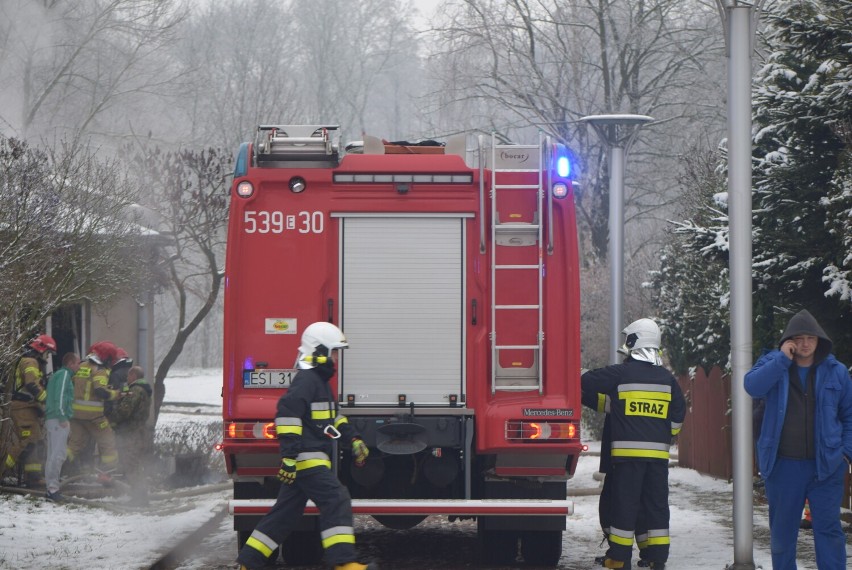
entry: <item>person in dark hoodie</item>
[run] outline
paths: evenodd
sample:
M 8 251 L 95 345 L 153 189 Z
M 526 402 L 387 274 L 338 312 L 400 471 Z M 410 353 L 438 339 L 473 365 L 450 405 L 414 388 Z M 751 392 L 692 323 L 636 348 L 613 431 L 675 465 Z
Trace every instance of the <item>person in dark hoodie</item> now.
M 143 369 L 137 365 L 128 369 L 126 384 L 114 405 L 110 419 L 116 438 L 120 462 L 126 481 L 130 486 L 131 503 L 140 506 L 148 505 L 148 489 L 143 473 L 143 463 L 148 454 L 149 441 L 146 423 L 150 414 L 152 389 L 145 379 Z
M 821 570 L 846 570 L 846 539 L 839 519 L 845 474 L 852 455 L 852 380 L 848 369 L 831 354 L 832 342 L 811 314 L 804 309 L 792 317 L 782 335 L 779 348 L 763 356 L 745 376 L 744 387 L 753 398 L 764 398 L 766 403 L 757 449 L 760 472 L 764 479 L 769 511 L 773 570 L 796 569 L 796 548 L 803 503 L 808 500 L 811 510 L 817 565 Z

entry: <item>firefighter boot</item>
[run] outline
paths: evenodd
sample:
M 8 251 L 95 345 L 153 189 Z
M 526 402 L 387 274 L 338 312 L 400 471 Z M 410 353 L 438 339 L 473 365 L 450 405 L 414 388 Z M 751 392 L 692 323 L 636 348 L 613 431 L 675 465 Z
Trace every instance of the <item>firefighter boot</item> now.
M 334 570 L 379 570 L 379 568 L 376 564 L 372 563 L 364 564 L 356 562 L 349 562 L 349 563 L 337 565 L 334 568 Z
M 665 570 L 666 563 L 662 562 L 658 562 L 641 559 L 637 564 L 638 567 L 651 568 L 655 570 Z
M 630 568 L 630 564 L 623 561 L 616 560 L 606 557 L 603 561 L 601 565 L 606 568 L 615 569 L 621 569 L 626 570 Z

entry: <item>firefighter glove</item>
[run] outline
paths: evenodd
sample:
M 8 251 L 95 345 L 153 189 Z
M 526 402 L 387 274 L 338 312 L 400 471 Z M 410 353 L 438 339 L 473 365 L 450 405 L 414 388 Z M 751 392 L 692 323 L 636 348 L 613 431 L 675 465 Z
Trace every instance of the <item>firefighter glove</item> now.
M 296 480 L 296 459 L 286 457 L 282 458 L 281 467 L 278 473 L 278 479 L 284 484 L 290 485 Z
M 24 385 L 24 387 L 33 397 L 38 397 L 40 392 L 41 392 L 40 387 L 33 383 L 28 383 Z
M 94 395 L 99 398 L 104 400 L 108 400 L 110 397 L 110 393 L 106 388 L 100 387 L 98 387 L 94 389 Z
M 363 467 L 369 454 L 369 450 L 368 447 L 361 438 L 352 438 L 352 453 L 354 461 L 356 467 Z

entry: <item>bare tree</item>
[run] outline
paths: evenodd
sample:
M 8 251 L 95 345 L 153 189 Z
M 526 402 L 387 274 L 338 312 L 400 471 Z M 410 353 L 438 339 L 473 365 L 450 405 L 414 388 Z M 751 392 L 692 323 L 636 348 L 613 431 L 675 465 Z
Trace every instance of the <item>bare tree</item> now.
M 0 58 L 0 122 L 15 130 L 24 140 L 37 133 L 59 131 L 71 141 L 83 141 L 89 135 L 122 136 L 133 126 L 134 119 L 150 96 L 170 91 L 178 76 L 161 57 L 161 49 L 172 40 L 174 32 L 184 15 L 180 0 L 89 0 L 40 2 L 33 0 L 12 0 L 0 4 Z
M 154 379 L 155 419 L 158 415 L 165 393 L 164 381 L 189 339 L 216 305 L 224 272 L 224 252 L 229 196 L 229 177 L 232 163 L 231 154 L 214 149 L 202 151 L 184 150 L 174 152 L 143 148 L 135 151 L 134 166 L 138 175 L 146 181 L 149 192 L 143 203 L 154 216 L 156 230 L 172 239 L 164 248 L 164 269 L 168 273 L 170 292 L 174 297 L 174 313 L 176 320 L 171 336 L 171 342 L 157 368 Z
M 190 80 L 184 88 L 185 97 L 174 103 L 181 111 L 183 124 L 178 127 L 184 134 L 183 143 L 192 146 L 234 149 L 262 123 L 285 123 L 303 114 L 302 94 L 310 78 L 303 77 L 297 68 L 302 48 L 297 40 L 294 22 L 287 12 L 288 2 L 270 2 L 263 0 L 238 0 L 233 2 L 210 2 L 187 19 L 185 32 L 175 51 L 174 60 Z
M 497 132 L 503 139 L 512 139 L 538 128 L 572 146 L 585 167 L 582 180 L 585 190 L 579 202 L 580 219 L 590 232 L 590 254 L 605 259 L 607 242 L 608 182 L 604 160 L 607 153 L 577 120 L 586 115 L 605 113 L 649 114 L 659 120 L 657 125 L 646 129 L 633 154 L 637 159 L 655 159 L 655 167 L 643 169 L 631 179 L 627 208 L 629 218 L 639 221 L 653 215 L 674 198 L 665 192 L 674 186 L 656 174 L 662 158 L 676 156 L 669 138 L 673 132 L 681 136 L 691 124 L 702 121 L 710 110 L 718 110 L 717 100 L 701 91 L 712 50 L 720 47 L 720 39 L 710 29 L 719 16 L 699 3 L 686 6 L 676 0 L 578 0 L 570 3 L 551 0 L 461 0 L 449 3 L 444 17 L 435 28 L 445 47 L 434 59 L 439 87 L 434 95 L 436 113 L 459 104 L 468 117 L 457 117 L 470 128 Z
M 538 129 L 571 146 L 580 166 L 580 191 L 576 198 L 582 245 L 581 255 L 587 266 L 583 285 L 593 287 L 582 300 L 591 335 L 584 337 L 584 350 L 595 360 L 593 345 L 605 345 L 607 310 L 600 277 L 608 248 L 609 197 L 608 154 L 594 134 L 576 121 L 586 115 L 620 113 L 651 115 L 657 122 L 643 129 L 631 150 L 625 181 L 626 291 L 626 320 L 650 315 L 650 307 L 641 284 L 658 261 L 650 255 L 663 236 L 664 220 L 678 198 L 674 171 L 689 138 L 724 128 L 718 86 L 723 66 L 722 41 L 714 6 L 673 0 L 457 0 L 447 2 L 434 26 L 443 47 L 433 60 L 438 87 L 431 98 L 434 114 L 448 127 L 447 113 L 463 127 L 495 132 L 503 139 L 531 139 Z
M 177 103 L 184 113 L 185 128 L 191 131 L 186 144 L 234 149 L 252 133 L 258 124 L 292 124 L 335 123 L 358 139 L 362 131 L 390 133 L 400 121 L 394 119 L 412 113 L 413 101 L 407 96 L 392 100 L 389 93 L 406 89 L 420 60 L 407 14 L 399 3 L 393 0 L 367 0 L 356 2 L 341 0 L 294 0 L 275 2 L 260 0 L 239 0 L 227 3 L 210 3 L 189 18 L 186 32 L 176 53 L 176 59 L 191 81 L 182 101 Z M 389 115 L 388 109 L 401 106 L 401 111 Z
M 91 149 L 77 145 L 63 145 L 45 150 L 37 150 L 18 140 L 0 137 L 0 244 L 0 377 L 3 383 L 1 416 L 6 417 L 8 399 L 14 387 L 10 371 L 27 341 L 39 331 L 45 320 L 54 310 L 67 303 L 85 301 L 104 305 L 121 293 L 136 293 L 147 285 L 147 265 L 138 261 L 149 259 L 139 238 L 139 228 L 126 214 L 136 190 L 117 162 L 98 160 Z M 0 443 L 5 445 L 7 434 L 4 428 Z
M 295 0 L 292 12 L 297 24 L 299 43 L 304 48 L 301 75 L 306 80 L 308 98 L 303 101 L 309 116 L 319 121 L 336 121 L 356 135 L 366 131 L 391 130 L 387 112 L 390 102 L 380 89 L 386 78 L 391 77 L 404 83 L 411 80 L 420 64 L 417 45 L 408 13 L 400 3 L 394 0 L 365 0 L 358 2 L 336 0 L 319 3 L 311 0 Z

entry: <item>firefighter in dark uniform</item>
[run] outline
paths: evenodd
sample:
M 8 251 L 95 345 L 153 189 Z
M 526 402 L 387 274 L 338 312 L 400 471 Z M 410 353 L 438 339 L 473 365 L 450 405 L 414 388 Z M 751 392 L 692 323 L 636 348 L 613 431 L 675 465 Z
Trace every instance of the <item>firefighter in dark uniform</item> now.
M 349 347 L 341 330 L 331 323 L 317 322 L 308 326 L 302 335 L 297 364 L 299 370 L 289 389 L 278 401 L 275 421 L 281 457 L 281 466 L 278 476 L 282 483 L 275 505 L 259 522 L 237 557 L 241 569 L 258 569 L 264 567 L 269 557 L 301 519 L 307 500 L 311 499 L 320 511 L 321 540 L 327 562 L 334 565 L 335 570 L 376 570 L 376 565 L 357 563 L 350 495 L 332 470 L 333 439 L 349 442 L 356 467 L 363 466 L 369 453 L 367 446 L 338 409 L 337 400 L 329 382 L 335 372 L 334 350 Z
M 14 385 L 9 414 L 14 426 L 16 438 L 6 456 L 1 471 L 15 471 L 18 461 L 22 461 L 26 484 L 31 487 L 43 486 L 44 433 L 42 426 L 46 396 L 45 370 L 48 357 L 57 351 L 57 345 L 53 338 L 42 333 L 30 341 L 15 368 Z
M 609 536 L 612 505 L 612 492 L 613 484 L 611 446 L 612 441 L 609 398 L 606 394 L 583 391 L 582 396 L 582 404 L 600 413 L 606 413 L 602 430 L 601 441 L 601 451 L 599 467 L 599 472 L 605 475 L 599 498 L 598 513 L 603 536 L 602 544 L 608 541 Z M 642 525 L 637 525 L 636 534 L 636 540 L 640 548 L 640 560 L 637 565 L 641 567 L 648 567 L 651 563 L 646 559 L 647 537 L 647 532 L 641 529 Z M 617 349 L 618 353 L 627 357 L 629 350 L 623 345 Z M 597 556 L 594 561 L 598 565 L 602 565 L 607 556 Z M 588 371 L 584 369 L 582 373 Z
M 129 371 L 134 362 L 125 349 L 117 346 L 116 351 L 115 362 L 111 364 L 109 375 L 108 387 L 120 393 L 123 392 L 127 382 Z M 107 400 L 104 404 L 104 409 L 106 417 L 111 420 L 111 416 L 115 402 Z
M 663 366 L 660 356 L 661 335 L 658 326 L 650 319 L 639 319 L 623 330 L 628 357 L 623 363 L 587 372 L 581 378 L 583 392 L 600 394 L 609 399 L 612 442 L 610 449 L 612 464 L 609 476 L 613 476 L 608 550 L 602 564 L 605 568 L 630 568 L 634 539 L 639 545 L 644 564 L 657 570 L 664 569 L 669 553 L 668 463 L 671 438 L 680 431 L 685 415 L 685 399 L 675 379 Z
M 125 349 L 117 346 L 116 351 L 115 361 L 110 368 L 109 379 L 109 387 L 118 391 L 122 391 L 124 387 L 128 382 L 128 373 L 134 362 Z

